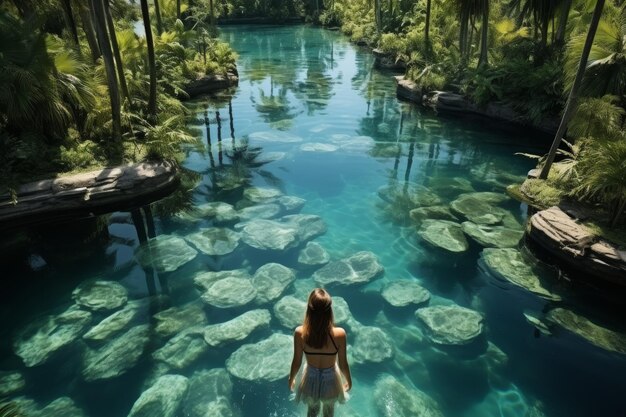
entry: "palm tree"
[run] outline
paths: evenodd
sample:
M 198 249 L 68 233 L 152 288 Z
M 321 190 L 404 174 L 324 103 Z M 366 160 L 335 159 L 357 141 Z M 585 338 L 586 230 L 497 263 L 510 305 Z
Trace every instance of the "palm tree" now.
M 577 72 L 568 98 L 560 124 L 545 162 L 540 174 L 539 178 L 544 180 L 547 178 L 556 154 L 571 117 L 573 116 L 577 101 L 579 92 L 585 71 L 591 49 L 598 26 L 604 5 L 605 0 L 597 0 L 596 4 L 580 59 Z
M 111 107 L 112 117 L 112 131 L 113 139 L 117 141 L 121 141 L 121 105 L 120 101 L 119 88 L 112 49 L 106 23 L 105 11 L 105 7 L 102 0 L 90 0 L 92 8 L 92 12 L 95 18 L 95 25 L 97 37 L 99 42 L 105 67 Z
M 149 88 L 148 113 L 148 117 L 152 123 L 156 120 L 156 105 L 157 83 L 156 69 L 154 45 L 150 20 L 149 9 L 147 0 L 140 0 L 142 15 L 145 31 L 145 36 L 147 47 L 150 83 Z
M 181 19 L 181 0 L 176 0 L 176 9 L 177 19 Z
M 130 96 L 124 72 L 123 63 L 120 52 L 115 27 L 110 11 L 110 7 L 109 0 L 104 0 L 104 6 L 106 17 L 107 25 L 111 40 L 111 44 L 112 48 L 118 75 L 120 85 L 123 96 L 130 102 Z
M 425 27 L 425 32 L 424 36 L 426 49 L 429 50 L 430 48 L 430 38 L 429 40 L 431 9 L 431 0 L 426 0 L 426 6 Z
M 572 0 L 562 0 L 560 7 L 561 7 L 561 11 L 559 19 L 559 25 L 555 37 L 555 44 L 559 46 L 563 46 L 565 42 L 565 38 L 568 20 L 571 7 L 572 3 Z
M 381 9 L 380 0 L 374 0 L 374 4 L 375 22 L 377 33 L 378 35 L 379 33 L 380 35 L 382 22 L 381 21 L 382 17 L 381 16 Z
M 100 48 L 97 41 L 92 19 L 90 13 L 89 8 L 86 4 L 78 3 L 78 11 L 81 21 L 83 30 L 89 46 L 91 52 L 92 58 L 94 62 L 101 56 Z
M 157 22 L 157 34 L 161 35 L 163 31 L 163 27 L 161 15 L 160 10 L 159 0 L 153 0 L 154 4 L 155 14 Z
M 489 0 L 455 0 L 459 12 L 460 26 L 459 47 L 463 62 L 467 62 L 471 46 L 471 32 L 477 17 L 482 17 L 481 47 L 480 50 L 479 68 L 488 64 L 488 58 L 487 54 L 488 48 L 488 33 L 489 11 Z
M 79 41 L 78 34 L 75 21 L 72 10 L 71 4 L 71 0 L 62 0 L 61 3 L 66 21 L 68 27 L 72 35 L 73 42 L 77 45 L 79 45 Z

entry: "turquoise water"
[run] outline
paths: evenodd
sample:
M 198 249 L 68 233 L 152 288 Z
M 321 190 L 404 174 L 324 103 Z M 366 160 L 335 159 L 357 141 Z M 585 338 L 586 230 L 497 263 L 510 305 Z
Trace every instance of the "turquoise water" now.
M 141 247 L 128 213 L 116 213 L 98 218 L 99 232 L 69 233 L 67 225 L 32 230 L 14 245 L 23 249 L 4 268 L 0 324 L 0 396 L 16 399 L 33 414 L 60 397 L 69 397 L 76 406 L 62 415 L 126 416 L 141 395 L 163 374 L 187 377 L 160 381 L 167 387 L 154 405 L 134 414 L 155 416 L 305 416 L 304 407 L 291 402 L 286 382 L 291 352 L 281 344 L 261 345 L 260 352 L 240 347 L 292 332 L 279 320 L 275 305 L 289 295 L 303 300 L 316 284 L 312 277 L 317 268 L 298 263 L 299 253 L 307 240 L 321 244 L 333 262 L 362 251 L 373 252 L 385 271 L 364 283 L 328 286 L 330 293 L 346 301 L 352 317 L 340 323 L 347 329 L 354 386 L 348 404 L 337 407 L 337 416 L 386 416 L 443 415 L 448 417 L 625 416 L 626 358 L 548 322 L 547 313 L 560 306 L 614 330 L 623 329 L 624 308 L 592 289 L 572 284 L 549 267 L 535 270 L 544 289 L 560 301 L 550 301 L 498 277 L 481 256 L 482 245 L 469 238 L 467 250 L 457 253 L 434 247 L 418 234 L 419 227 L 407 212 L 430 198 L 446 208 L 464 192 L 491 192 L 501 196 L 492 205 L 510 228 L 520 231 L 526 218 L 526 207 L 504 196 L 504 187 L 523 178 L 533 162 L 514 153 L 540 153 L 547 140 L 526 129 L 502 127 L 489 121 L 440 116 L 396 99 L 392 74 L 374 69 L 371 54 L 354 46 L 338 33 L 305 27 L 224 27 L 221 35 L 239 54 L 240 86 L 235 90 L 188 104 L 195 115 L 190 121 L 206 148 L 187 150 L 181 188 L 175 195 L 152 206 L 159 246 Z M 216 226 L 243 234 L 244 222 L 215 221 L 205 203 L 219 201 L 233 205 L 241 216 L 247 206 L 271 205 L 252 210 L 248 221 L 255 222 L 260 215 L 277 220 L 289 210 L 274 205 L 276 197 L 251 202 L 243 197 L 250 187 L 266 188 L 307 201 L 292 211 L 321 217 L 326 226 L 326 232 L 283 250 L 259 250 L 242 240 L 233 248 L 211 248 L 206 255 L 195 233 Z M 440 344 L 414 314 L 421 305 L 394 307 L 381 296 L 383 289 L 396 280 L 416 282 L 431 293 L 429 306 L 459 305 L 474 310 L 483 318 L 482 333 L 463 346 Z M 246 286 L 232 295 L 237 306 L 228 307 L 198 298 L 204 292 L 194 280 L 200 272 L 246 269 L 250 275 L 271 261 L 292 268 L 296 279 L 267 300 L 249 299 Z M 269 323 L 213 348 L 194 332 L 261 308 L 269 311 Z M 94 306 L 71 292 L 82 282 L 96 279 L 119 284 L 103 290 L 100 301 L 106 305 Z M 120 309 L 131 313 L 98 339 L 93 336 L 93 327 Z M 524 313 L 537 317 L 550 331 L 546 335 L 526 320 Z M 406 200 L 416 188 L 431 193 L 410 203 Z M 59 315 L 79 302 L 79 318 Z M 259 378 L 251 381 L 241 376 L 258 365 Z M 383 336 L 369 338 L 364 326 L 377 327 Z M 430 412 L 418 405 L 424 395 L 430 397 Z M 10 391 L 7 371 L 20 375 Z M 178 346 L 171 341 L 187 330 L 187 335 Z M 382 192 L 386 186 L 396 190 L 390 197 Z M 534 258 L 522 248 L 528 266 Z M 171 318 L 178 307 L 186 310 L 175 319 Z M 48 316 L 53 324 L 37 321 Z

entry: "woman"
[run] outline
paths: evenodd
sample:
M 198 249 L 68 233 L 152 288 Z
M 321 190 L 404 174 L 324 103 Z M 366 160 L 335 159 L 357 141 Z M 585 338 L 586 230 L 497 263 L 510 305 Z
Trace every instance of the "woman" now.
M 347 338 L 344 329 L 334 326 L 331 296 L 324 289 L 318 288 L 310 293 L 303 325 L 296 329 L 294 335 L 294 353 L 288 383 L 291 390 L 295 388 L 295 378 L 301 365 L 303 352 L 306 356 L 306 362 L 301 381 L 296 392 L 296 402 L 302 401 L 308 405 L 308 417 L 317 417 L 321 408 L 323 408 L 323 417 L 330 417 L 334 416 L 334 405 L 336 401 L 343 403 L 347 398 L 346 392 L 350 390 L 352 385 L 351 376 L 346 353 Z M 346 384 L 342 384 L 341 372 L 344 377 Z

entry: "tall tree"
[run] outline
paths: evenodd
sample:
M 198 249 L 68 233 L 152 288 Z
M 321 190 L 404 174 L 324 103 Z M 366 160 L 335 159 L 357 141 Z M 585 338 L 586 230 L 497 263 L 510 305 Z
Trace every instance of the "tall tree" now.
M 483 67 L 488 65 L 488 39 L 489 17 L 489 0 L 480 0 L 480 12 L 482 16 L 481 33 L 481 43 L 479 60 L 478 65 L 479 67 Z
M 563 0 L 561 3 L 561 11 L 559 19 L 559 23 L 555 38 L 555 43 L 559 46 L 563 46 L 565 42 L 565 38 L 568 20 L 571 7 L 572 3 L 572 0 Z
M 489 9 L 489 0 L 455 0 L 459 14 L 460 25 L 459 46 L 462 62 L 466 63 L 469 58 L 472 40 L 472 33 L 476 18 L 480 17 L 482 19 L 481 44 L 479 66 L 487 65 L 488 35 Z
M 430 28 L 431 6 L 431 0 L 426 0 L 426 6 L 425 27 L 425 33 L 424 35 L 425 43 L 427 50 L 430 48 L 430 43 L 429 34 Z
M 157 22 L 157 32 L 160 36 L 161 35 L 163 31 L 163 26 L 160 9 L 159 0 L 152 0 L 154 1 L 154 5 L 155 15 Z
M 380 35 L 382 22 L 381 21 L 382 17 L 381 16 L 381 7 L 380 0 L 374 0 L 374 4 L 375 22 L 377 33 L 378 35 L 379 33 Z
M 176 0 L 176 9 L 177 19 L 181 19 L 181 0 Z
M 83 31 L 84 33 L 91 52 L 92 58 L 95 62 L 101 55 L 101 52 L 98 44 L 91 14 L 88 7 L 84 4 L 78 3 L 78 12 L 81 20 Z
M 130 104 L 130 96 L 125 76 L 122 58 L 120 52 L 114 23 L 111 14 L 109 0 L 103 0 L 106 17 L 108 31 L 110 36 L 111 44 L 115 62 L 122 94 L 128 101 Z
M 95 24 L 96 32 L 105 67 L 112 114 L 112 129 L 113 139 L 117 141 L 121 141 L 121 107 L 118 83 L 113 54 L 111 48 L 109 35 L 107 29 L 105 13 L 105 7 L 102 0 L 90 0 L 93 14 L 95 18 Z
M 77 29 L 75 20 L 73 14 L 71 4 L 71 0 L 62 0 L 61 3 L 63 10 L 66 23 L 72 35 L 72 39 L 73 39 L 76 45 L 78 45 L 79 41 Z
M 590 52 L 602 13 L 605 0 L 597 0 L 591 22 L 588 31 L 586 39 L 580 59 L 577 72 L 566 104 L 560 124 L 545 162 L 539 177 L 541 179 L 546 179 L 553 163 L 558 149 L 567 128 L 568 124 L 572 117 L 577 103 L 579 91 L 585 72 Z
M 145 35 L 147 47 L 150 83 L 149 88 L 148 113 L 148 117 L 152 122 L 156 122 L 156 104 L 157 82 L 155 57 L 154 44 L 147 0 L 140 0 L 142 15 L 145 31 Z

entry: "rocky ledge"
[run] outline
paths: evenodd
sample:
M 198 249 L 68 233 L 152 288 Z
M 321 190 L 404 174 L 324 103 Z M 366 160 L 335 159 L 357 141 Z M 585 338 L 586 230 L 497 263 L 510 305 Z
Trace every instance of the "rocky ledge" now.
M 543 120 L 538 123 L 534 123 L 526 117 L 518 112 L 511 106 L 505 103 L 499 102 L 494 102 L 490 103 L 485 106 L 480 106 L 472 102 L 461 94 L 443 91 L 434 91 L 428 92 L 424 91 L 413 82 L 404 78 L 403 76 L 396 76 L 397 88 L 397 95 L 399 98 L 415 102 L 431 108 L 438 112 L 471 114 L 516 124 L 530 126 L 540 131 L 551 134 L 555 133 L 558 127 L 558 121 L 549 119 Z
M 388 53 L 376 48 L 372 50 L 375 60 L 374 64 L 376 68 L 393 70 L 396 71 L 402 71 L 406 70 L 406 63 L 402 60 L 396 58 L 394 54 Z
M 626 251 L 622 251 L 595 235 L 583 225 L 576 222 L 576 220 L 557 207 L 553 207 L 538 212 L 531 217 L 528 225 L 527 234 L 529 240 L 562 262 L 567 269 L 575 272 L 575 274 L 611 282 L 626 287 Z
M 28 183 L 18 187 L 16 194 L 16 204 L 9 194 L 0 195 L 0 230 L 37 222 L 68 219 L 95 214 L 101 214 L 116 210 L 127 210 L 139 207 L 170 194 L 176 187 L 179 182 L 175 165 L 169 162 L 145 162 L 102 169 L 85 173 Z
M 186 98 L 194 98 L 201 95 L 211 93 L 220 90 L 226 89 L 230 87 L 238 85 L 239 78 L 236 71 L 230 71 L 225 75 L 220 74 L 205 76 L 191 82 L 184 87 L 184 90 L 187 96 Z

